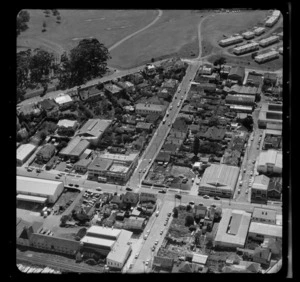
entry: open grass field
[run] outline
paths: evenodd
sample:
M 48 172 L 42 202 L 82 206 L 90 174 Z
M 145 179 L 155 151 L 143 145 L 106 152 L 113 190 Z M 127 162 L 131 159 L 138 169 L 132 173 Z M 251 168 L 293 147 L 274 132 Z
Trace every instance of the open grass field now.
M 225 13 L 215 14 L 211 16 L 204 20 L 201 30 L 202 40 L 202 56 L 208 55 L 212 53 L 217 53 L 223 49 L 218 45 L 218 41 L 224 38 L 223 35 L 228 36 L 238 33 L 244 32 L 255 26 L 260 26 L 262 25 L 267 14 L 267 11 L 261 10 L 255 11 L 245 11 L 238 13 Z
M 200 13 L 194 13 L 189 10 L 164 10 L 162 16 L 155 25 L 125 42 L 111 52 L 112 59 L 107 63 L 111 66 L 118 68 L 130 68 L 145 62 L 149 62 L 152 58 L 159 58 L 162 56 L 169 55 L 171 56 L 177 54 L 184 57 L 190 57 L 190 52 L 194 52 L 196 57 L 198 56 L 199 48 L 197 32 L 197 28 L 201 15 Z
M 61 24 L 56 23 L 56 17 L 50 13 L 50 17 L 46 17 L 42 10 L 28 10 L 30 16 L 29 29 L 21 34 L 17 40 L 17 50 L 32 48 L 44 48 L 50 51 L 61 54 L 65 50 L 69 50 L 77 45 L 78 41 L 85 38 L 95 37 L 108 48 L 115 43 L 125 37 L 149 24 L 158 14 L 158 10 L 59 10 L 61 18 Z M 42 27 L 44 20 L 46 24 L 46 32 L 42 32 Z

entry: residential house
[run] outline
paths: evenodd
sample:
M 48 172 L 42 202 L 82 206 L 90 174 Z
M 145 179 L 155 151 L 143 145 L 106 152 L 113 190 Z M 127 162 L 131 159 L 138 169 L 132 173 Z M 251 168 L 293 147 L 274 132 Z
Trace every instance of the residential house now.
M 204 90 L 206 92 L 215 92 L 216 88 L 216 84 L 212 83 L 200 83 L 202 84 L 198 85 L 198 87 L 200 90 Z
M 156 255 L 155 254 L 153 261 L 152 267 L 155 272 L 158 271 L 162 270 L 166 271 L 171 272 L 173 267 L 174 261 L 174 259 L 168 257 L 164 257 Z
M 144 229 L 146 224 L 146 219 L 141 217 L 131 216 L 129 218 L 125 218 L 123 228 L 127 230 L 131 231 L 135 233 L 139 233 L 143 232 Z
M 199 220 L 204 219 L 207 213 L 207 207 L 205 206 L 196 205 L 194 208 L 194 217 L 196 221 Z
M 258 222 L 270 224 L 276 224 L 276 211 L 274 210 L 258 208 L 254 208 L 254 210 L 252 216 L 252 222 Z
M 260 176 L 255 176 L 254 181 L 252 185 L 251 192 L 251 202 L 256 203 L 266 204 L 267 202 L 267 190 L 270 180 L 271 179 L 264 175 L 258 175 Z
M 104 89 L 107 94 L 112 95 L 116 95 L 122 92 L 123 90 L 119 87 L 117 85 L 110 83 L 108 83 L 104 85 Z
M 267 190 L 267 194 L 268 200 L 280 201 L 281 200 L 282 190 L 282 177 L 271 177 L 269 183 Z
M 276 73 L 264 73 L 264 82 L 263 80 L 264 85 L 270 85 L 275 86 L 277 81 L 277 77 Z
M 224 138 L 226 130 L 225 128 L 220 128 L 213 126 L 214 127 L 210 127 L 206 132 L 204 136 L 207 139 L 213 141 L 220 141 Z
M 59 105 L 52 99 L 45 99 L 40 102 L 40 104 L 41 108 L 45 111 L 46 111 L 47 115 L 50 112 L 58 112 L 59 109 Z
M 157 162 L 165 162 L 169 163 L 170 161 L 170 157 L 171 159 L 170 153 L 166 152 L 164 152 L 160 151 L 155 160 Z
M 221 69 L 220 74 L 221 78 L 226 79 L 227 79 L 231 69 L 231 66 L 229 65 L 223 65 Z
M 74 130 L 75 131 L 78 126 L 78 122 L 76 120 L 72 120 L 62 119 L 63 120 L 59 120 L 59 123 L 58 121 L 57 125 L 59 129 L 62 128 L 69 128 Z
M 167 88 L 162 88 L 162 90 L 161 88 L 157 94 L 158 97 L 166 100 L 170 99 L 172 96 L 170 92 Z
M 139 103 L 135 105 L 135 107 L 136 113 L 141 115 L 144 116 L 154 113 L 159 115 L 163 115 L 166 109 L 167 108 L 163 105 L 151 104 L 143 103 Z
M 172 127 L 172 129 L 177 130 L 183 132 L 187 132 L 188 128 L 188 127 L 185 121 L 182 119 L 177 118 L 173 124 Z
M 151 132 L 153 125 L 154 124 L 143 122 L 138 122 L 136 125 L 137 132 L 138 130 L 139 132 L 142 131 Z
M 184 105 L 181 109 L 180 112 L 189 114 L 194 115 L 192 114 L 197 113 L 197 109 L 196 111 L 195 107 L 194 107 L 189 104 Z
M 199 272 L 203 273 L 207 272 L 208 268 L 195 263 L 191 263 L 186 261 L 181 261 L 183 262 L 179 262 L 175 264 L 174 265 L 172 271 L 174 273 L 199 273 Z
M 175 89 L 178 84 L 178 80 L 172 79 L 167 79 L 169 80 L 165 80 L 162 85 L 163 88 Z
M 60 94 L 54 99 L 57 104 L 59 105 L 59 109 L 62 110 L 64 110 L 68 108 L 73 104 L 73 100 L 72 99 L 69 95 L 62 93 Z
M 100 90 L 96 87 L 98 86 L 95 86 L 91 87 L 83 89 L 79 89 L 79 95 L 81 100 L 83 101 L 87 101 L 92 102 L 100 100 L 104 95 L 104 94 L 103 90 Z
M 25 127 L 21 129 L 19 130 L 18 130 L 17 134 L 22 140 L 26 139 L 29 135 L 29 134 Z
M 163 148 L 162 146 L 161 152 L 164 152 L 170 154 L 170 155 L 175 154 L 176 154 L 177 150 L 179 150 L 179 148 L 180 146 L 176 144 L 170 143 L 164 143 Z
M 259 247 L 258 247 L 254 250 L 253 261 L 254 262 L 259 263 L 263 266 L 265 267 L 269 267 L 272 253 L 271 252 L 270 250 L 265 248 Z
M 151 203 L 155 204 L 157 200 L 157 194 L 151 193 L 141 192 L 140 195 L 140 203 L 149 202 L 153 202 Z
M 123 203 L 128 204 L 130 204 L 132 206 L 136 206 L 139 201 L 139 194 L 137 193 L 127 191 L 124 196 L 123 199 Z

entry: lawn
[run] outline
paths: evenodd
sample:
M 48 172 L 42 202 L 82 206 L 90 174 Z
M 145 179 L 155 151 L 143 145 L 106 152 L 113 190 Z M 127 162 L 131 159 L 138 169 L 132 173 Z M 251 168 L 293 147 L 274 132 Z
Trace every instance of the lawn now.
M 108 48 L 118 41 L 130 34 L 142 28 L 151 22 L 159 13 L 155 10 L 58 10 L 61 17 L 61 24 L 56 23 L 56 18 L 50 14 L 50 17 L 46 17 L 42 10 L 28 10 L 30 16 L 29 29 L 21 34 L 17 40 L 17 50 L 29 48 L 36 48 L 40 47 L 60 54 L 65 50 L 69 50 L 77 45 L 78 41 L 85 38 L 95 37 Z M 42 32 L 42 27 L 44 20 L 46 24 L 46 32 Z
M 218 41 L 224 38 L 223 35 L 228 36 L 238 33 L 244 32 L 256 26 L 260 26 L 263 22 L 266 17 L 267 11 L 260 10 L 258 11 L 246 11 L 238 13 L 234 13 L 216 14 L 212 17 L 205 19 L 203 23 L 201 28 L 202 42 L 202 55 L 204 56 L 208 55 L 213 52 L 217 52 L 223 49 L 218 45 Z

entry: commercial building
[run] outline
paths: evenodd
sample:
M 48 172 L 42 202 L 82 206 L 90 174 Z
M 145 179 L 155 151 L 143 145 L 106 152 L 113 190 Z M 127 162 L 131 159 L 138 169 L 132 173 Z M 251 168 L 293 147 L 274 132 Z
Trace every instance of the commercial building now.
M 261 173 L 274 173 L 281 174 L 282 172 L 282 151 L 277 151 L 272 149 L 270 150 L 260 152 L 259 159 L 258 157 L 257 171 Z
M 282 237 L 282 226 L 280 225 L 268 224 L 256 222 L 251 222 L 248 234 L 248 238 L 249 238 L 262 241 L 262 242 L 267 238 L 281 239 Z
M 264 73 L 264 81 L 263 81 L 265 85 L 270 85 L 275 86 L 277 82 L 277 77 L 276 73 Z
M 18 193 L 17 199 L 20 200 L 29 201 L 33 202 L 44 203 L 47 201 L 50 203 L 55 203 L 58 198 L 63 191 L 64 187 L 63 182 L 49 180 L 34 178 L 29 177 L 17 176 L 17 195 Z
M 266 204 L 267 202 L 267 191 L 270 180 L 270 178 L 264 175 L 258 175 L 260 176 L 255 176 L 254 181 L 252 185 L 251 192 L 251 202 L 254 203 Z
M 249 226 L 250 225 L 251 215 L 250 213 L 240 210 L 223 209 L 222 216 L 214 242 L 214 246 L 219 247 L 231 248 L 235 248 L 239 247 L 243 248 L 245 244 Z
M 34 152 L 36 149 L 38 147 L 32 144 L 21 144 L 17 149 L 17 166 L 22 166 L 30 157 Z
M 238 54 L 236 55 L 247 53 L 247 52 L 251 52 L 259 49 L 259 44 L 255 42 L 251 42 L 251 43 L 240 46 L 233 49 L 233 53 Z
M 262 149 L 264 150 L 273 149 L 277 149 L 277 150 L 282 148 L 282 135 L 281 131 L 277 130 L 273 130 L 267 129 L 263 131 L 262 140 L 263 140 L 263 144 Z
M 73 104 L 73 100 L 72 99 L 69 95 L 62 93 L 60 94 L 54 99 L 57 104 L 58 104 L 60 109 L 65 109 L 69 107 L 69 106 Z
M 242 35 L 244 38 L 248 40 L 249 39 L 250 39 L 254 38 L 255 34 L 255 33 L 251 31 L 247 31 L 247 32 L 242 33 Z
M 56 150 L 55 146 L 52 144 L 46 144 L 37 152 L 36 157 L 37 161 L 44 163 L 48 162 L 54 155 Z
M 136 113 L 142 115 L 146 115 L 154 113 L 156 114 L 163 115 L 166 109 L 167 108 L 163 105 L 151 104 L 143 103 L 139 103 L 135 105 L 135 109 Z
M 252 222 L 259 222 L 269 224 L 276 224 L 276 211 L 274 210 L 258 208 L 254 208 L 254 210 L 252 216 Z
M 220 46 L 224 47 L 234 44 L 238 43 L 243 41 L 243 37 L 241 36 L 232 36 L 234 37 L 230 37 L 225 39 L 220 40 L 219 43 Z
M 78 136 L 76 136 L 68 143 L 67 147 L 63 148 L 59 153 L 59 155 L 63 158 L 69 158 L 75 161 L 79 160 L 79 158 L 83 153 L 89 146 L 90 145 L 89 141 L 85 140 Z
M 270 104 L 264 103 L 261 108 L 258 119 L 258 124 L 259 128 L 268 128 L 268 125 L 273 124 L 271 125 L 276 125 L 280 126 L 281 129 L 282 125 L 282 105 L 280 104 Z
M 259 36 L 265 32 L 265 28 L 263 27 L 259 27 L 254 30 L 254 34 L 257 36 Z
M 238 81 L 238 83 L 242 84 L 245 76 L 245 69 L 244 67 L 236 66 L 231 68 L 229 74 L 228 73 L 228 78 L 229 80 Z
M 112 120 L 94 119 L 90 119 L 76 132 L 76 136 L 78 136 L 90 142 L 91 144 L 96 145 L 103 134 L 111 124 Z
M 239 168 L 234 166 L 213 164 L 206 169 L 200 182 L 199 187 L 199 194 L 216 195 L 222 197 L 227 197 L 231 198 L 234 192 L 236 185 L 239 173 Z
M 260 95 L 261 91 L 261 89 L 257 87 L 247 86 L 242 85 L 238 85 L 236 84 L 231 87 L 229 91 L 230 94 L 237 94 L 251 96 L 257 97 L 256 96 Z

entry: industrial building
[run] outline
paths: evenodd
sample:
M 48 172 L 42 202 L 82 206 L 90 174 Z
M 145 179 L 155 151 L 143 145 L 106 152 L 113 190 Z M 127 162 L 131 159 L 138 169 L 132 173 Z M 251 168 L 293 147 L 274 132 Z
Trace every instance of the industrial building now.
M 265 32 L 265 28 L 263 27 L 259 27 L 254 30 L 254 34 L 257 36 L 259 36 Z
M 94 119 L 90 119 L 76 132 L 76 136 L 78 136 L 85 140 L 89 141 L 91 144 L 96 145 L 105 131 L 108 129 L 111 124 L 112 120 Z
M 45 144 L 37 153 L 36 156 L 36 160 L 40 162 L 44 163 L 48 162 L 54 155 L 56 150 L 55 145 L 47 143 L 49 144 Z
M 265 24 L 267 27 L 271 27 L 274 26 L 275 23 L 279 20 L 280 16 L 280 11 L 278 10 L 274 10 L 271 17 L 265 22 Z
M 249 114 L 253 112 L 253 108 L 252 106 L 248 106 L 234 105 L 230 105 L 230 109 L 238 113 L 249 113 Z
M 259 87 L 263 85 L 263 75 L 261 73 L 257 73 L 253 71 L 254 72 L 249 72 L 246 80 L 246 86 L 252 86 Z
M 47 201 L 50 203 L 55 203 L 58 198 L 61 194 L 63 192 L 64 186 L 63 182 L 34 178 L 29 177 L 17 176 L 17 200 L 20 200 L 40 203 L 44 203 Z
M 38 147 L 32 144 L 21 144 L 17 149 L 17 166 L 21 166 L 27 161 L 37 148 Z
M 282 151 L 278 151 L 271 149 L 272 150 L 264 151 L 260 152 L 260 154 L 258 160 L 257 171 L 261 173 L 274 173 L 281 174 L 282 172 Z
M 248 238 L 249 238 L 262 241 L 262 242 L 267 238 L 281 239 L 282 237 L 282 226 L 280 225 L 268 224 L 257 222 L 251 222 L 248 234 Z
M 239 173 L 239 168 L 234 166 L 230 166 L 222 164 L 221 165 L 217 164 L 213 164 L 209 167 L 207 167 L 200 182 L 198 190 L 199 194 L 204 194 L 217 196 L 231 198 L 234 192 L 236 185 Z
M 60 156 L 63 158 L 69 158 L 75 161 L 79 160 L 79 158 L 83 153 L 89 146 L 90 145 L 89 141 L 85 140 L 78 136 L 77 136 L 71 140 L 68 144 L 67 147 L 63 148 L 59 153 L 59 157 Z
M 264 63 L 265 62 L 279 57 L 279 53 L 276 51 L 272 51 L 262 54 L 259 55 L 254 58 L 256 62 L 260 63 Z
M 107 256 L 106 260 L 107 264 L 110 268 L 122 269 L 131 252 L 131 247 L 128 243 L 132 235 L 132 232 L 126 230 L 120 229 L 116 229 L 99 226 L 94 225 L 88 229 L 86 235 L 81 239 L 81 243 L 84 249 L 91 249 L 97 252 Z
M 260 41 L 259 40 L 259 45 L 263 47 L 266 47 L 270 45 L 279 41 L 279 36 L 270 36 L 270 37 L 263 39 Z
M 243 37 L 241 36 L 232 36 L 234 37 L 230 37 L 225 39 L 220 40 L 219 43 L 220 46 L 224 47 L 234 44 L 238 43 L 243 41 Z
M 215 247 L 235 248 L 239 247 L 243 248 L 245 244 L 249 226 L 250 225 L 251 215 L 250 213 L 240 210 L 223 209 L 222 216 L 214 242 Z
M 255 34 L 254 32 L 248 31 L 243 33 L 242 32 L 242 36 L 246 39 L 248 39 L 246 40 L 250 39 L 254 38 Z
M 280 104 L 274 104 L 268 103 L 270 104 L 264 103 L 261 108 L 258 119 L 258 124 L 259 128 L 268 128 L 268 124 L 272 124 L 280 126 L 281 129 L 282 127 L 282 105 Z
M 245 53 L 254 51 L 259 49 L 259 44 L 255 42 L 251 42 L 251 43 L 240 46 L 237 47 L 233 49 L 233 53 L 237 54 L 238 55 L 243 54 Z

